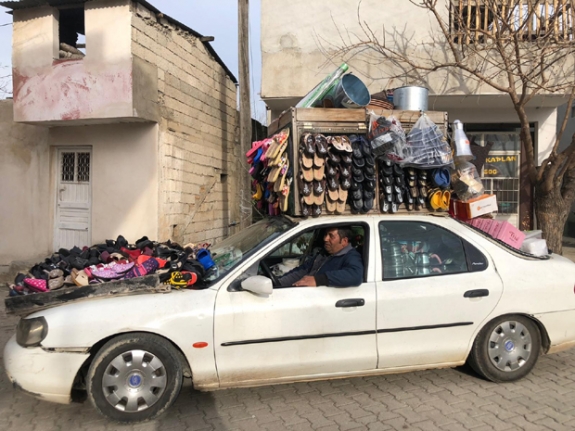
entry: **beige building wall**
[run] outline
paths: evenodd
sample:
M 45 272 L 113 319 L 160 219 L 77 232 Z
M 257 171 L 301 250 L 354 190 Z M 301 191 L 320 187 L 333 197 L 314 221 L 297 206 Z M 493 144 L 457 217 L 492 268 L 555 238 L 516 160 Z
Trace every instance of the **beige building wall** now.
M 50 129 L 49 144 L 53 149 L 52 155 L 54 159 L 56 147 L 77 146 L 90 146 L 92 151 L 91 165 L 92 209 L 91 244 L 100 243 L 107 239 L 116 239 L 119 234 L 124 235 L 128 241 L 133 242 L 145 235 L 154 240 L 159 239 L 158 218 L 158 168 L 159 164 L 158 147 L 158 126 L 154 124 L 123 124 L 119 125 L 71 126 Z M 53 213 L 55 205 L 55 195 L 51 194 L 49 213 Z M 56 181 L 52 173 L 52 185 Z M 50 232 L 54 231 L 51 224 Z
M 170 238 L 182 243 L 206 241 L 213 242 L 235 231 L 229 226 L 241 222 L 240 198 L 248 196 L 246 202 L 249 207 L 249 184 L 242 185 L 239 178 L 246 177 L 237 137 L 236 87 L 219 63 L 215 61 L 200 41 L 188 32 L 179 29 L 138 4 L 132 22 L 133 41 L 132 50 L 135 57 L 154 67 L 158 76 L 159 108 L 161 119 L 159 123 L 159 207 L 160 219 L 158 225 L 159 238 Z
M 13 122 L 13 108 L 11 100 L 2 100 L 0 104 L 0 169 L 1 176 L 0 187 L 0 231 L 2 235 L 0 242 L 0 273 L 7 270 L 12 262 L 35 260 L 42 260 L 52 252 L 52 233 L 53 229 L 51 192 L 50 183 L 50 151 L 48 141 L 48 128 L 18 124 Z
M 396 69 L 381 54 L 369 49 L 356 56 L 342 53 L 340 49 L 374 37 L 388 46 L 392 46 L 420 64 L 425 64 L 431 59 L 447 59 L 448 48 L 437 22 L 430 13 L 407 0 L 318 0 L 312 1 L 295 0 L 287 2 L 263 1 L 261 17 L 262 83 L 261 97 L 272 110 L 271 117 L 275 119 L 281 111 L 295 104 L 327 75 L 345 61 L 349 64 L 350 70 L 364 81 L 371 93 L 407 85 L 424 85 L 430 89 L 430 94 L 447 95 L 456 99 L 469 94 L 478 94 L 496 97 L 501 93 L 484 84 L 476 82 L 460 73 L 443 71 L 427 73 Z M 547 96 L 534 101 L 534 106 L 556 106 L 565 103 L 564 99 Z M 438 9 L 443 15 L 443 19 L 448 22 L 448 0 L 440 0 Z M 573 57 L 565 58 L 564 70 L 573 72 Z M 550 73 L 551 80 L 561 74 Z M 493 71 L 485 71 L 490 77 Z M 402 78 L 389 79 L 398 75 Z

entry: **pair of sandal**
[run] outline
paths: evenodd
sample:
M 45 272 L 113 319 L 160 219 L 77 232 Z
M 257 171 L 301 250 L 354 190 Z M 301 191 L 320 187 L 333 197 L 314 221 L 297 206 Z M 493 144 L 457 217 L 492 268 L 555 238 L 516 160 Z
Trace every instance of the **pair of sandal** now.
M 322 205 L 313 204 L 311 205 L 307 204 L 304 200 L 302 195 L 302 197 L 300 203 L 301 209 L 301 213 L 303 217 L 307 217 L 311 216 L 315 218 L 321 216 L 322 212 Z
M 435 211 L 448 211 L 449 209 L 451 198 L 451 192 L 448 190 L 443 190 L 438 188 L 430 191 L 429 193 L 428 200 L 431 208 Z
M 323 204 L 325 197 L 325 188 L 326 182 L 325 180 L 309 182 L 304 181 L 302 177 L 300 177 L 299 188 L 302 200 L 307 206 L 316 205 L 320 206 Z

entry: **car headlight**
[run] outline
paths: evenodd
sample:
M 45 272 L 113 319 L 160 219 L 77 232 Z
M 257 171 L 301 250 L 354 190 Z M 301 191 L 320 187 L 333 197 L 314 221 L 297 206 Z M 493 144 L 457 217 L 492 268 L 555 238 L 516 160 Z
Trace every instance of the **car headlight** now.
M 48 324 L 44 317 L 38 317 L 36 318 L 26 319 L 24 318 L 19 320 L 16 333 L 16 339 L 18 344 L 23 347 L 34 347 L 39 346 L 42 341 L 46 338 L 48 331 Z

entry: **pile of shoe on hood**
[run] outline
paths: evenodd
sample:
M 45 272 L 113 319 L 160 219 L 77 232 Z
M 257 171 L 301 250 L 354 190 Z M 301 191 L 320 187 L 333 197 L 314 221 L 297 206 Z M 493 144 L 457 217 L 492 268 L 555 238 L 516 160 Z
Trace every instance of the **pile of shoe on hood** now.
M 211 277 L 215 268 L 209 249 L 210 244 L 189 244 L 183 247 L 170 241 L 162 243 L 155 242 L 143 237 L 131 245 L 122 235 L 115 240 L 106 240 L 105 243 L 83 248 L 61 249 L 43 262 L 35 265 L 25 274 L 19 272 L 10 288 L 10 296 L 14 296 L 53 291 L 65 287 L 84 286 L 140 277 L 156 273 L 162 282 L 177 288 L 201 289 L 205 287 L 203 281 Z

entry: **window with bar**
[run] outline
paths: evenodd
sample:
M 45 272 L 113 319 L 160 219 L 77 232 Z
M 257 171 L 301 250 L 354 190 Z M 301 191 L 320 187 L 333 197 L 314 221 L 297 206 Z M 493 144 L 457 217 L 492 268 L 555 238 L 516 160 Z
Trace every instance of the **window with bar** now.
M 550 37 L 558 41 L 573 41 L 573 27 L 574 13 L 571 0 L 450 0 L 450 30 L 454 42 L 465 44 L 480 43 L 486 43 L 495 38 L 505 37 L 505 34 L 518 33 L 522 40 L 529 41 Z

